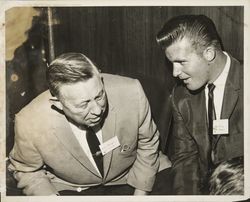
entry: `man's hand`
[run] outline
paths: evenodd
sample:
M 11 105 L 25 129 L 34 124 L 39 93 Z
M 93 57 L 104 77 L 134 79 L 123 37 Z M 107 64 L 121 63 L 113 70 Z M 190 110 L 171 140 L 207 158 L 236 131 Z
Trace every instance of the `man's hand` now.
M 159 172 L 166 169 L 171 167 L 172 165 L 171 161 L 169 159 L 166 155 L 161 152 L 163 151 L 160 151 L 159 154 L 160 165 L 158 171 Z
M 135 195 L 148 195 L 148 192 L 146 191 L 141 190 L 137 189 L 135 189 L 134 194 Z

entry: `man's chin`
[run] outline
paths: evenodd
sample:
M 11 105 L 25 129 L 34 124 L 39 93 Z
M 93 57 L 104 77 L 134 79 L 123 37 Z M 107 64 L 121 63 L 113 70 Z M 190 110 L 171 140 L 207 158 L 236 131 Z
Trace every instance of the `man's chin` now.
M 88 124 L 88 127 L 93 127 L 97 125 L 98 125 L 99 121 L 98 123 L 92 123 Z
M 200 91 L 203 87 L 204 86 L 198 86 L 186 85 L 186 88 L 190 91 L 196 92 Z
M 99 124 L 97 123 L 78 123 L 77 125 L 79 125 L 77 126 L 84 129 L 85 128 L 91 127 L 91 128 L 96 126 Z

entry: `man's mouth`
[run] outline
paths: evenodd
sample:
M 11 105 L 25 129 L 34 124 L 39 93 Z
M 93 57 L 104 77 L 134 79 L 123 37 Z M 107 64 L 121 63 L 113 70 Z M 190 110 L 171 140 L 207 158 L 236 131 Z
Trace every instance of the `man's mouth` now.
M 190 77 L 186 78 L 181 80 L 186 84 L 189 82 L 190 78 Z
M 94 118 L 90 119 L 90 120 L 92 123 L 96 123 L 100 121 L 101 117 L 98 117 Z

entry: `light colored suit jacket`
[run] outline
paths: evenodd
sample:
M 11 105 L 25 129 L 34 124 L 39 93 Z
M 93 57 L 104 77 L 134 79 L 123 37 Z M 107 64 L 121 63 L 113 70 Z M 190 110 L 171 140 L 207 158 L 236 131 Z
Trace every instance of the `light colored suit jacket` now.
M 78 190 L 86 187 L 103 184 L 107 185 L 116 184 L 123 184 L 127 183 L 136 188 L 147 191 L 151 191 L 159 165 L 158 152 L 159 138 L 159 134 L 155 124 L 152 119 L 149 103 L 138 80 L 107 74 L 102 74 L 109 105 L 108 114 L 102 127 L 103 143 L 116 135 L 120 143 L 119 147 L 108 153 L 104 157 L 104 177 L 102 178 L 97 172 L 85 154 L 72 132 L 68 122 L 64 115 L 53 109 L 49 100 L 51 96 L 48 90 L 41 94 L 25 107 L 16 115 L 15 124 L 15 143 L 10 155 L 10 159 L 11 163 L 9 169 L 14 171 L 14 175 L 18 182 L 18 187 L 23 188 L 23 192 L 27 195 L 47 195 L 54 194 L 61 190 Z
M 201 189 L 206 181 L 206 177 L 208 173 L 208 164 L 209 146 L 207 117 L 205 92 L 204 88 L 194 93 L 187 90 L 185 86 L 179 84 L 173 91 L 172 97 L 173 111 L 173 117 L 174 121 L 173 128 L 173 142 L 174 154 L 171 159 L 173 164 L 172 171 L 174 178 L 174 188 L 175 194 L 202 194 Z M 230 56 L 231 60 L 231 64 L 225 87 L 221 117 L 223 119 L 229 119 L 229 135 L 220 135 L 215 151 L 215 164 L 219 163 L 219 162 L 243 155 L 243 83 L 243 68 L 237 60 Z

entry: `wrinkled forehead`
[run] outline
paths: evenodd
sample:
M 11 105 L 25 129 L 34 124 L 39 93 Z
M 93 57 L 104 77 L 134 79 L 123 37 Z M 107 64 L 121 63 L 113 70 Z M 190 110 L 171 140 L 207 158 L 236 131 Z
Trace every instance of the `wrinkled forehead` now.
M 98 95 L 100 92 L 104 90 L 104 86 L 101 77 L 97 76 L 93 76 L 93 77 L 88 79 L 88 80 L 79 81 L 75 83 L 66 84 L 62 84 L 59 88 L 59 97 L 62 99 L 74 100 L 83 99 L 91 99 Z

